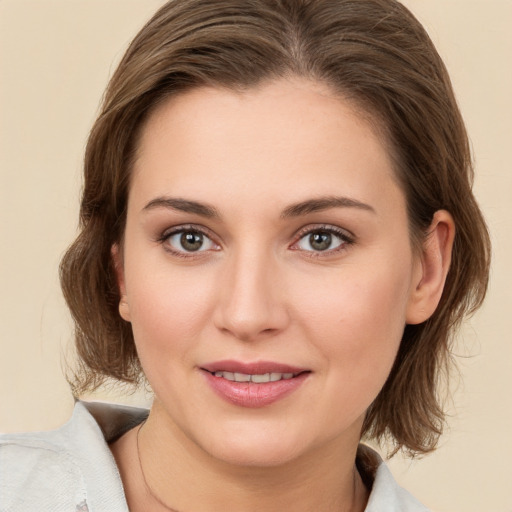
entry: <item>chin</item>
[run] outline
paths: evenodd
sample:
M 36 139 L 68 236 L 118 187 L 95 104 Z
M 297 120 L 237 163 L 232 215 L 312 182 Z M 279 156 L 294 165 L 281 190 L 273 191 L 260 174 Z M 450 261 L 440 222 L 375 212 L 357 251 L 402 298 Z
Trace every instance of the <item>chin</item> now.
M 254 432 L 254 429 L 248 428 L 244 431 L 238 431 L 234 433 L 231 429 L 225 434 L 203 443 L 203 447 L 211 456 L 228 464 L 243 467 L 274 467 L 288 463 L 300 457 L 305 447 L 304 440 L 298 436 L 294 436 L 285 430 L 278 432 L 271 430 Z
M 246 445 L 235 445 L 231 444 L 225 445 L 214 451 L 211 455 L 218 459 L 230 465 L 242 467 L 258 468 L 266 468 L 282 466 L 295 460 L 299 457 L 301 451 L 293 449 L 289 449 L 275 443 L 270 443 L 264 446 Z

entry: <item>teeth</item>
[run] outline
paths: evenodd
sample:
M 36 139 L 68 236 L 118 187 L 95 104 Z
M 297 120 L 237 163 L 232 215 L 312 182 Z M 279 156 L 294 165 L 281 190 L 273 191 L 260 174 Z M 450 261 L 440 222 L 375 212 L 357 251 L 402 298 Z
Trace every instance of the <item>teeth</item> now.
M 258 383 L 263 383 L 270 382 L 270 374 L 268 373 L 266 374 L 257 374 L 251 375 L 251 382 Z
M 219 377 L 224 378 L 231 381 L 238 382 L 247 382 L 260 383 L 275 382 L 281 380 L 288 380 L 294 377 L 294 373 L 277 373 L 255 374 L 251 375 L 247 374 L 221 371 L 216 371 L 214 374 L 215 377 Z

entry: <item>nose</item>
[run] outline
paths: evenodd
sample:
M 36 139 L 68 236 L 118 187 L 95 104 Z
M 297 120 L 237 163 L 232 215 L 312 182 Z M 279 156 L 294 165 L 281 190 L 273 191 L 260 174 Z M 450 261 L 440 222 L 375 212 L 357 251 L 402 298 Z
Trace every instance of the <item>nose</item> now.
M 226 263 L 226 268 L 222 276 L 222 281 L 219 285 L 219 292 L 214 319 L 217 328 L 243 341 L 252 341 L 274 335 L 280 332 L 287 326 L 289 319 L 286 303 L 286 294 L 283 286 L 282 273 L 277 262 L 264 251 L 246 251 L 230 258 Z

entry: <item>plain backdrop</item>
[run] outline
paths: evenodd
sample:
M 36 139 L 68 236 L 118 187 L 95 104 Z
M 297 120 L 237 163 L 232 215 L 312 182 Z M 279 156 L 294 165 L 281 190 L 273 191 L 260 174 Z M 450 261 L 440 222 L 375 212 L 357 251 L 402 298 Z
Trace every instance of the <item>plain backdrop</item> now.
M 56 427 L 68 419 L 74 404 L 61 370 L 72 339 L 72 325 L 60 293 L 57 270 L 60 257 L 75 234 L 81 177 L 81 162 L 87 134 L 96 115 L 104 86 L 131 38 L 162 1 L 153 0 L 0 0 L 0 431 L 36 430 Z M 512 0 L 409 0 L 405 2 L 424 24 L 448 66 L 473 145 L 477 174 L 475 190 L 491 230 L 494 252 L 491 285 L 485 307 L 463 328 L 455 349 L 460 370 L 451 383 L 454 396 L 450 411 L 449 428 L 436 453 L 415 462 L 397 456 L 389 464 L 400 482 L 427 505 L 440 512 L 511 512 L 512 404 L 512 336 L 508 325 L 512 312 L 512 186 L 511 155 L 512 138 Z M 123 397 L 117 392 L 100 392 L 94 397 L 147 405 L 149 398 L 142 393 Z

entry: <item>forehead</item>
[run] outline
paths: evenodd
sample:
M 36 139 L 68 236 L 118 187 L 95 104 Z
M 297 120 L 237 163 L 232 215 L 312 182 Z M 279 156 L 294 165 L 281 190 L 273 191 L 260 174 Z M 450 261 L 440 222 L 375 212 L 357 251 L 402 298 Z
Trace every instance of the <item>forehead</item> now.
M 354 104 L 336 95 L 325 85 L 303 80 L 279 80 L 242 92 L 206 87 L 194 89 L 171 98 L 157 108 L 149 118 L 141 133 L 132 178 L 132 193 L 149 198 L 159 194 L 188 195 L 193 191 L 197 198 L 211 201 L 211 197 L 233 200 L 247 196 L 258 196 L 291 202 L 300 200 L 305 196 L 333 194 L 350 194 L 366 201 L 394 183 L 393 165 L 385 141 L 376 127 Z

